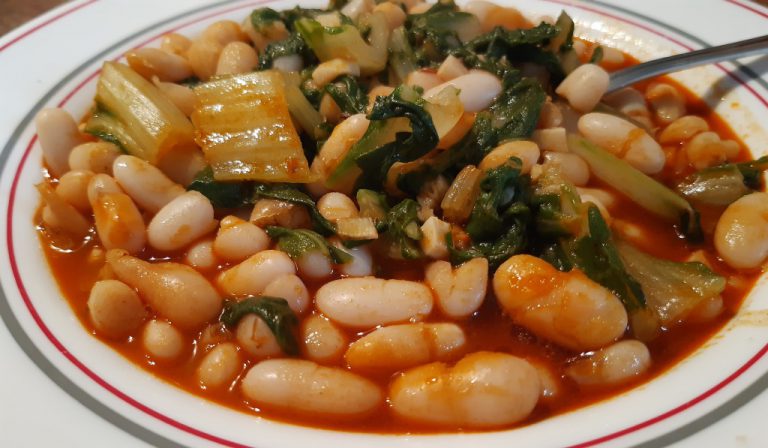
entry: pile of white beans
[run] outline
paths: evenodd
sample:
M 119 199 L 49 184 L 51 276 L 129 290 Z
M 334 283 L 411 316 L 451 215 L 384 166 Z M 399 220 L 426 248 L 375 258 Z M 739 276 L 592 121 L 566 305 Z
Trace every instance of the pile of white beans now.
M 320 252 L 310 252 L 295 261 L 275 246 L 264 230 L 265 226 L 310 227 L 309 215 L 300 205 L 262 198 L 252 207 L 221 216 L 205 196 L 180 184 L 178 176 L 122 151 L 111 143 L 85 138 L 72 116 L 62 109 L 43 109 L 35 122 L 49 179 L 39 187 L 43 199 L 40 220 L 46 233 L 88 242 L 74 248 L 86 252 L 100 274 L 87 299 L 90 326 L 99 335 L 118 344 L 139 343 L 150 362 L 165 365 L 194 362 L 194 381 L 201 390 L 228 390 L 253 406 L 338 421 L 359 421 L 384 410 L 402 421 L 453 428 L 492 428 L 523 422 L 540 402 L 556 402 L 566 384 L 613 387 L 639 379 L 651 366 L 651 354 L 642 342 L 625 338 L 629 317 L 618 297 L 577 270 L 562 273 L 537 257 L 522 254 L 509 258 L 491 276 L 487 260 L 478 257 L 455 267 L 449 263 L 444 235 L 458 223 L 436 213 L 451 184 L 441 176 L 419 195 L 423 253 L 429 258 L 419 281 L 376 277 L 378 260 L 366 244 L 347 250 L 353 261 L 338 266 Z M 643 92 L 629 88 L 603 98 L 609 75 L 597 64 L 584 64 L 569 75 L 545 105 L 532 140 L 506 142 L 493 149 L 475 168 L 486 171 L 516 155 L 534 180 L 547 164 L 557 164 L 585 200 L 595 203 L 615 231 L 635 239 L 643 224 L 622 222 L 615 192 L 590 186 L 590 170 L 586 162 L 568 150 L 566 134 L 578 133 L 647 174 L 656 175 L 666 167 L 681 173 L 737 159 L 740 144 L 720 138 L 701 117 L 687 114 L 684 96 L 668 83 L 654 83 Z M 246 19 L 242 25 L 229 21 L 214 22 L 195 41 L 173 33 L 163 38 L 160 48 L 142 48 L 126 54 L 129 66 L 151 81 L 188 116 L 195 106 L 194 91 L 178 82 L 193 75 L 204 81 L 214 75 L 250 72 L 267 43 L 286 37 L 287 31 L 278 27 L 259 34 Z M 738 200 L 723 212 L 712 235 L 717 254 L 734 269 L 755 269 L 768 257 L 768 193 L 753 193 Z M 464 326 L 491 299 L 505 316 L 542 340 L 574 353 L 566 365 L 554 365 L 546 359 L 474 349 Z M 286 357 L 267 323 L 252 313 L 230 330 L 218 322 L 224 300 L 263 295 L 283 298 L 299 318 L 300 359 Z M 435 71 L 413 71 L 406 84 L 423 87 L 427 98 L 449 84 L 458 88 L 466 112 L 485 110 L 501 90 L 501 82 L 491 73 L 468 69 L 452 55 Z M 333 101 L 324 98 L 319 112 L 336 127 L 311 166 L 314 173 L 325 175 L 364 133 L 369 123 L 363 114 L 343 118 Z M 331 222 L 360 216 L 351 195 L 309 184 L 321 214 Z M 501 23 L 526 23 L 516 10 L 473 1 L 467 7 L 488 30 Z M 312 77 L 319 86 L 343 73 L 360 73 L 355 63 L 333 61 L 321 64 Z M 402 24 L 406 14 L 389 2 L 374 7 L 385 14 L 392 29 Z M 301 59 L 289 56 L 274 62 L 278 70 L 301 70 Z M 630 119 L 592 111 L 601 99 Z M 352 16 L 374 5 L 354 0 L 346 13 Z M 395 86 L 373 86 L 371 96 L 388 94 Z M 423 11 L 425 3 L 407 2 L 408 11 Z M 708 319 L 716 316 L 723 301 L 709 306 Z M 606 57 L 624 58 L 608 48 Z M 342 241 L 334 237 L 329 243 L 342 248 Z M 581 41 L 576 51 L 587 51 Z

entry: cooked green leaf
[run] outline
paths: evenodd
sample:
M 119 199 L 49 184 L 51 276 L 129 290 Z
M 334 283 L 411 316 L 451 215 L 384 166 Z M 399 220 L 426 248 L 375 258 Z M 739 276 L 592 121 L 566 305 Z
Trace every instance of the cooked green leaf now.
M 323 234 L 328 235 L 335 233 L 335 226 L 321 215 L 318 210 L 314 201 L 307 194 L 302 192 L 296 188 L 285 184 L 270 184 L 256 183 L 254 186 L 254 198 L 267 198 L 280 200 L 304 206 L 308 210 L 317 231 Z
M 356 79 L 348 75 L 344 75 L 325 86 L 325 91 L 331 96 L 343 113 L 350 115 L 361 113 L 365 113 L 368 105 L 368 97 L 365 92 L 365 89 L 361 87 Z
M 208 166 L 199 172 L 187 188 L 187 190 L 192 190 L 200 192 L 207 197 L 215 208 L 235 208 L 247 205 L 252 203 L 253 189 L 253 185 L 249 182 L 224 182 L 216 181 L 213 176 L 213 172 L 212 167 Z
M 417 216 L 418 208 L 418 203 L 411 199 L 405 199 L 394 206 L 388 211 L 385 219 L 386 229 L 384 236 L 390 245 L 389 250 L 389 255 L 395 258 L 410 259 L 422 258 L 422 254 L 419 244 L 422 235 Z
M 292 259 L 297 260 L 306 254 L 312 252 L 318 252 L 330 258 L 333 263 L 342 264 L 351 261 L 351 257 L 346 253 L 331 245 L 319 234 L 307 229 L 291 229 L 275 226 L 268 226 L 265 230 L 272 240 L 277 240 L 278 247 L 289 255 Z

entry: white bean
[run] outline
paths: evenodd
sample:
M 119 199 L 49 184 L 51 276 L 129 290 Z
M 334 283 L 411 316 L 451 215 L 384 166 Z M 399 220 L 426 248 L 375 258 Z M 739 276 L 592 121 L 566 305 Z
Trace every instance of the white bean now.
M 699 133 L 683 144 L 683 148 L 691 165 L 698 170 L 722 164 L 728 160 L 728 154 L 734 152 L 727 141 L 722 141 L 717 133 L 708 131 Z M 735 152 L 737 155 L 739 150 L 737 144 Z
M 178 358 L 184 350 L 184 337 L 174 326 L 166 322 L 158 320 L 150 320 L 144 327 L 142 334 L 142 344 L 146 352 L 155 360 L 168 362 Z
M 110 251 L 107 255 L 107 262 L 117 278 L 137 290 L 142 298 L 159 314 L 167 318 L 173 323 L 184 328 L 196 328 L 218 315 L 222 308 L 222 299 L 206 278 L 193 269 L 185 265 L 167 262 L 161 263 L 151 263 L 128 255 L 121 251 Z
M 496 147 L 483 158 L 478 167 L 480 169 L 484 171 L 500 166 L 508 161 L 510 157 L 518 157 L 522 162 L 522 173 L 529 173 L 533 165 L 537 163 L 540 156 L 540 150 L 537 144 L 531 141 L 519 140 L 504 143 Z
M 541 130 L 547 129 L 561 127 L 563 123 L 563 113 L 558 105 L 553 103 L 550 101 L 545 101 L 542 106 L 537 127 L 538 126 Z
M 121 155 L 114 160 L 113 167 L 113 175 L 115 179 L 125 192 L 142 208 L 152 213 L 156 213 L 167 204 L 184 193 L 184 188 L 170 180 L 160 169 L 137 157 L 128 155 Z
M 186 86 L 170 82 L 164 82 L 155 77 L 153 80 L 154 85 L 186 116 L 190 116 L 193 112 L 196 100 L 196 97 L 192 89 Z
M 104 249 L 122 249 L 132 254 L 138 253 L 144 248 L 147 238 L 145 226 L 142 215 L 129 196 L 121 192 L 109 192 L 115 186 L 105 179 L 110 179 L 105 175 L 97 175 L 92 178 L 88 188 L 89 201 L 94 214 L 94 219 L 97 233 Z
M 87 194 L 89 182 L 94 176 L 94 172 L 83 170 L 71 170 L 61 176 L 55 190 L 57 194 L 81 212 L 86 213 L 90 212 L 91 208 Z
M 466 338 L 462 329 L 457 325 L 450 323 L 417 323 L 387 326 L 378 328 L 362 337 L 350 345 L 345 355 L 345 359 L 350 368 L 354 370 L 363 370 L 379 372 L 391 372 L 416 366 L 430 362 L 450 360 L 458 356 L 466 344 Z
M 343 121 L 333 129 L 332 133 L 320 149 L 311 166 L 311 172 L 322 179 L 321 186 L 343 159 L 354 144 L 358 142 L 368 129 L 369 121 L 364 114 L 355 114 Z M 354 184 L 340 186 L 335 190 L 351 193 L 354 186 Z
M 250 217 L 250 221 L 257 226 L 264 228 L 268 226 L 278 226 L 290 228 L 295 228 L 306 227 L 310 225 L 310 217 L 305 207 L 288 202 L 272 199 L 259 199 L 254 205 Z
M 302 322 L 301 329 L 302 338 L 304 342 L 304 353 L 306 357 L 313 361 L 324 364 L 330 364 L 335 363 L 341 359 L 344 353 L 347 348 L 348 342 L 346 335 L 335 325 L 331 321 L 324 317 L 319 315 L 311 315 Z
M 400 418 L 434 425 L 457 426 L 472 428 L 494 427 L 511 424 L 525 419 L 533 410 L 540 396 L 541 384 L 536 369 L 523 359 L 508 354 L 487 352 L 478 352 L 466 356 L 452 367 L 439 363 L 433 363 L 412 369 L 398 375 L 390 385 L 389 396 L 391 409 Z
M 227 216 L 221 220 L 219 230 L 213 244 L 213 249 L 217 256 L 227 261 L 234 262 L 240 262 L 251 256 L 268 248 L 270 244 L 270 238 L 263 230 L 250 222 L 241 219 L 234 216 Z
M 405 84 L 411 87 L 419 86 L 425 91 L 427 91 L 440 85 L 445 81 L 432 71 L 422 70 L 414 70 L 407 75 L 405 82 Z
M 164 51 L 182 56 L 184 55 L 193 42 L 187 37 L 177 33 L 168 33 L 161 38 L 160 48 Z
M 284 56 L 281 56 L 274 59 L 272 64 L 274 69 L 284 72 L 296 72 L 300 71 L 304 68 L 303 63 L 301 56 L 297 55 L 288 55 Z
M 360 68 L 357 63 L 343 59 L 337 58 L 320 63 L 312 72 L 312 79 L 318 88 L 322 88 L 327 84 L 331 82 L 338 77 L 344 75 L 350 75 L 356 77 L 360 75 Z
M 289 307 L 297 314 L 302 314 L 306 311 L 310 304 L 310 298 L 309 293 L 305 285 L 299 277 L 293 274 L 284 274 L 275 278 L 264 288 L 263 295 L 285 299 L 288 303 Z
M 609 83 L 609 75 L 605 70 L 594 64 L 583 64 L 570 73 L 560 84 L 556 89 L 556 93 L 565 98 L 573 108 L 582 113 L 593 110 L 607 90 Z
M 118 147 L 112 143 L 106 142 L 89 142 L 75 146 L 70 153 L 68 158 L 69 170 L 87 170 L 98 174 L 103 173 L 111 175 L 112 171 L 113 162 L 121 153 Z
M 685 100 L 684 96 L 671 85 L 663 83 L 653 83 L 646 89 L 645 96 L 655 113 L 657 119 L 663 123 L 670 123 L 686 114 Z
M 321 279 L 326 278 L 331 275 L 333 271 L 333 267 L 331 263 L 331 259 L 325 254 L 319 251 L 311 250 L 303 253 L 296 261 L 296 266 L 301 277 L 309 279 Z
M 187 51 L 187 58 L 191 68 L 196 77 L 203 81 L 209 80 L 216 72 L 219 57 L 223 49 L 223 44 L 215 40 L 202 38 L 193 42 Z
M 356 206 L 352 199 L 343 193 L 334 192 L 330 192 L 323 195 L 317 202 L 317 206 L 318 210 L 322 216 L 330 221 L 334 222 L 344 218 L 353 218 L 358 216 L 358 211 Z
M 201 387 L 205 389 L 215 389 L 230 385 L 242 368 L 243 366 L 236 344 L 230 343 L 223 343 L 216 346 L 207 353 L 201 361 L 196 371 L 196 376 Z
M 545 129 L 535 130 L 532 136 L 532 140 L 538 145 L 541 150 L 566 153 L 570 151 L 567 144 L 567 133 L 564 127 L 553 127 Z
M 177 82 L 191 77 L 193 73 L 190 65 L 184 57 L 155 48 L 146 47 L 129 51 L 125 56 L 129 66 L 135 71 L 149 81 L 154 77 L 156 77 L 163 81 Z
M 459 319 L 468 317 L 477 311 L 485 299 L 488 281 L 488 261 L 484 258 L 474 258 L 453 269 L 450 263 L 443 261 L 437 261 L 432 263 L 427 267 L 425 281 L 435 293 L 437 305 L 443 314 L 454 319 Z
M 103 280 L 95 283 L 91 289 L 87 304 L 90 317 L 95 329 L 100 333 L 112 338 L 123 338 L 130 335 L 141 326 L 147 314 L 146 310 L 137 293 L 127 285 L 117 280 Z
M 348 277 L 361 277 L 373 275 L 373 259 L 368 245 L 361 245 L 350 248 L 346 247 L 339 238 L 334 237 L 329 240 L 331 244 L 350 255 L 352 259 L 351 261 L 338 265 L 338 269 L 341 274 Z
M 165 205 L 153 218 L 147 227 L 148 242 L 154 248 L 165 251 L 171 251 L 180 249 L 214 229 L 216 224 L 213 207 L 208 198 L 196 191 L 188 191 Z
M 89 202 L 95 201 L 98 195 L 102 193 L 124 193 L 123 191 L 114 179 L 110 176 L 106 174 L 95 174 L 89 182 L 87 190 L 87 195 Z
M 350 18 L 354 21 L 357 21 L 360 16 L 365 13 L 371 12 L 373 9 L 375 4 L 373 0 L 350 0 L 346 5 L 341 8 L 341 13 Z
M 207 164 L 201 149 L 193 146 L 182 148 L 175 148 L 171 151 L 165 153 L 157 163 L 157 167 L 171 180 L 184 186 L 188 185 L 193 181 L 197 174 L 205 168 Z
M 238 23 L 231 20 L 220 20 L 208 26 L 203 32 L 201 38 L 217 42 L 223 46 L 235 41 L 247 42 L 248 36 L 243 31 Z
M 480 70 L 471 70 L 468 74 L 460 76 L 445 82 L 426 91 L 423 97 L 428 100 L 439 93 L 448 86 L 452 86 L 460 90 L 459 95 L 459 99 L 462 103 L 466 112 L 478 112 L 487 108 L 501 92 L 502 88 L 501 81 L 495 76 L 488 72 Z
M 42 150 L 45 163 L 53 176 L 58 177 L 64 174 L 69 168 L 68 159 L 73 148 L 82 143 L 83 139 L 78 129 L 77 124 L 70 114 L 61 108 L 47 108 L 40 111 L 35 118 L 35 122 L 39 143 Z
M 551 340 L 563 346 L 577 351 L 596 349 L 611 343 L 624 334 L 628 321 L 626 310 L 619 299 L 607 289 L 586 277 L 578 268 L 567 272 L 560 272 L 544 260 L 528 255 L 515 255 L 503 263 L 494 274 L 493 288 L 500 305 L 514 322 L 527 328 L 538 336 Z
M 406 14 L 400 6 L 390 2 L 383 2 L 376 5 L 373 9 L 373 13 L 381 12 L 385 17 L 390 30 L 393 30 L 404 24 L 406 18 Z
M 224 46 L 219 56 L 215 75 L 238 74 L 245 73 L 253 71 L 258 65 L 258 56 L 256 50 L 248 44 L 238 41 L 233 41 Z
M 334 321 L 345 326 L 360 328 L 370 328 L 381 325 L 406 321 L 419 321 L 431 312 L 433 304 L 432 293 L 424 284 L 403 280 L 387 280 L 369 277 L 337 279 L 325 284 L 317 291 L 315 299 L 317 308 L 325 315 Z
M 57 194 L 51 185 L 45 182 L 35 185 L 46 205 L 43 209 L 42 218 L 45 225 L 50 228 L 55 230 L 64 232 L 74 239 L 84 239 L 90 231 L 90 224 L 77 209 Z
M 738 269 L 751 269 L 759 267 L 768 257 L 768 193 L 762 192 L 756 192 L 742 197 L 728 206 L 719 219 L 714 234 L 714 245 L 721 258 L 732 267 Z
M 383 394 L 375 384 L 362 377 L 338 368 L 324 367 L 310 361 L 293 359 L 274 359 L 258 363 L 248 371 L 241 383 L 242 392 L 247 399 L 257 405 L 266 405 L 326 419 L 337 419 L 345 421 L 363 418 L 369 415 L 383 404 Z
M 709 131 L 709 125 L 703 118 L 691 115 L 687 115 L 679 118 L 670 123 L 659 135 L 659 142 L 663 144 L 672 144 L 686 141 L 698 134 Z
M 590 176 L 589 166 L 582 158 L 577 155 L 572 153 L 552 152 L 545 152 L 544 157 L 545 163 L 557 164 L 565 178 L 573 184 L 577 186 L 582 186 L 588 183 Z
M 296 274 L 296 269 L 294 263 L 286 253 L 275 250 L 265 250 L 254 255 L 237 265 L 221 273 L 217 279 L 217 285 L 227 296 L 253 296 L 261 294 L 266 286 L 278 276 L 288 274 Z
M 468 74 L 469 71 L 460 59 L 450 54 L 441 64 L 437 71 L 437 75 L 444 81 L 449 81 L 458 77 Z
M 255 314 L 248 314 L 239 321 L 236 328 L 235 335 L 238 344 L 251 356 L 260 359 L 278 355 L 282 353 L 282 350 L 276 339 L 274 334 L 265 321 Z
M 570 364 L 566 369 L 566 375 L 581 385 L 589 386 L 598 385 L 615 385 L 628 382 L 640 376 L 647 371 L 651 363 L 651 358 L 648 349 L 642 342 L 634 340 L 623 340 L 595 352 Z
M 623 119 L 610 114 L 598 113 L 590 113 L 581 117 L 578 121 L 578 129 L 587 139 L 600 146 L 626 161 L 639 170 L 647 174 L 655 174 L 662 170 L 666 161 L 664 153 L 660 146 L 646 131 Z
M 196 242 L 189 247 L 184 258 L 185 263 L 199 270 L 204 271 L 210 270 L 216 267 L 219 261 L 213 249 L 213 238 L 206 238 Z

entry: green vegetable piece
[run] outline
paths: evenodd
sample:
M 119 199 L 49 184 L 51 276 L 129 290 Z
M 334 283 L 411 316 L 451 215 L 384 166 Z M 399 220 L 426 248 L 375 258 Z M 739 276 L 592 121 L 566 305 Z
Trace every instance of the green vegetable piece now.
M 511 158 L 505 164 L 487 171 L 480 185 L 481 191 L 475 203 L 466 228 L 467 233 L 476 241 L 493 239 L 505 230 L 505 223 L 503 217 L 499 212 L 499 208 L 509 205 L 516 193 L 516 183 L 521 173 L 522 161 L 517 158 Z
M 761 176 L 764 171 L 768 169 L 768 156 L 764 156 L 756 160 L 735 164 L 744 177 L 744 181 L 745 185 L 752 189 L 757 190 L 761 188 L 762 184 L 762 180 Z
M 194 190 L 201 193 L 209 199 L 215 208 L 235 208 L 247 205 L 252 203 L 252 195 L 253 187 L 250 182 L 227 182 L 215 181 L 213 174 L 213 169 L 209 166 L 201 170 L 187 188 L 190 191 Z
M 574 21 L 572 19 L 565 11 L 561 11 L 555 24 L 558 32 L 551 40 L 548 47 L 552 51 L 564 53 L 573 49 L 573 38 L 575 27 Z
M 569 149 L 584 159 L 588 164 L 594 175 L 628 197 L 643 208 L 655 214 L 669 222 L 677 223 L 682 234 L 691 242 L 699 242 L 703 239 L 698 212 L 682 197 L 655 180 L 633 167 L 624 161 L 582 138 L 569 136 Z
M 359 189 L 356 194 L 360 217 L 367 217 L 372 219 L 378 231 L 383 232 L 386 227 L 386 219 L 389 208 L 384 194 L 372 190 L 364 189 Z
M 319 234 L 307 229 L 291 229 L 275 226 L 268 226 L 265 230 L 272 240 L 277 240 L 278 246 L 281 250 L 287 253 L 292 259 L 297 260 L 309 252 L 319 252 L 328 257 L 336 264 L 343 264 L 351 261 L 351 256 L 345 252 L 331 245 Z
M 726 285 L 726 279 L 712 271 L 703 264 L 698 262 L 676 262 L 654 257 L 642 251 L 623 241 L 618 241 L 617 248 L 628 272 L 639 281 L 645 294 L 647 305 L 658 320 L 660 325 L 669 326 L 685 318 L 687 314 L 703 301 L 719 296 L 723 291 Z
M 344 114 L 351 115 L 361 113 L 365 113 L 368 105 L 368 98 L 365 91 L 355 79 L 347 74 L 338 78 L 331 83 L 325 86 L 325 90 L 339 107 Z
M 256 183 L 254 186 L 254 198 L 269 198 L 288 202 L 304 206 L 308 211 L 317 231 L 325 235 L 330 235 L 335 233 L 335 226 L 321 215 L 318 210 L 314 201 L 308 195 L 289 185 Z
M 268 44 L 264 51 L 259 57 L 258 70 L 266 70 L 272 68 L 274 60 L 282 56 L 299 55 L 304 59 L 305 65 L 312 65 L 316 60 L 309 49 L 306 43 L 299 34 L 291 34 L 288 38 Z
M 594 64 L 598 64 L 602 61 L 603 57 L 603 48 L 600 46 L 596 46 L 598 47 L 594 48 L 593 52 L 590 58 L 589 63 Z
M 274 22 L 281 21 L 281 14 L 270 8 L 262 8 L 254 9 L 250 15 L 250 19 L 254 29 L 259 32 L 271 26 Z
M 487 259 L 491 269 L 495 269 L 510 257 L 523 252 L 526 248 L 527 244 L 526 230 L 527 226 L 526 220 L 522 218 L 528 215 L 529 209 L 523 204 L 517 206 L 514 210 L 521 218 L 513 220 L 504 233 L 494 241 L 480 242 L 474 244 L 467 249 L 463 250 L 456 249 L 450 234 L 446 234 L 446 241 L 449 251 L 451 262 L 454 266 L 478 257 L 483 257 Z
M 422 234 L 417 216 L 418 208 L 417 202 L 411 199 L 405 199 L 391 208 L 387 213 L 385 221 L 387 230 L 384 234 L 390 245 L 389 250 L 389 254 L 392 258 L 411 259 L 417 259 L 423 257 L 419 244 Z
M 298 328 L 299 321 L 285 299 L 266 296 L 252 296 L 239 301 L 225 301 L 224 308 L 219 320 L 230 329 L 234 329 L 239 321 L 248 314 L 255 314 L 265 322 L 272 332 L 281 348 L 287 355 L 294 356 L 299 355 L 299 346 L 296 335 Z
M 745 179 L 741 171 L 734 163 L 705 169 L 690 175 L 677 185 L 676 190 L 685 197 L 696 203 L 718 206 L 726 206 L 752 191 L 745 184 Z
M 388 63 L 390 75 L 389 81 L 394 85 L 404 84 L 409 73 L 418 69 L 418 57 L 414 51 L 408 39 L 407 33 L 404 27 L 401 26 L 392 31 L 388 45 L 388 50 L 389 54 Z

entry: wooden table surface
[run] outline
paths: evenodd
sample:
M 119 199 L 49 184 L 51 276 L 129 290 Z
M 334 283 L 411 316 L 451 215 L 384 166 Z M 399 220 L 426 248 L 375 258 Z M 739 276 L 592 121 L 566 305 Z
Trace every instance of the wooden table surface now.
M 0 0 L 0 37 L 18 26 L 26 22 L 52 8 L 66 2 L 66 0 Z M 765 6 L 768 6 L 768 0 L 752 0 Z

